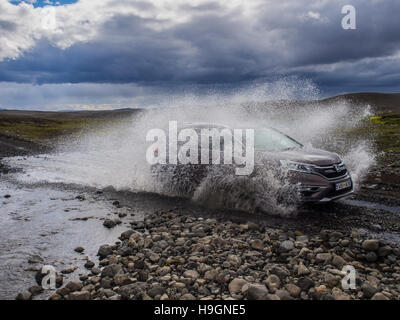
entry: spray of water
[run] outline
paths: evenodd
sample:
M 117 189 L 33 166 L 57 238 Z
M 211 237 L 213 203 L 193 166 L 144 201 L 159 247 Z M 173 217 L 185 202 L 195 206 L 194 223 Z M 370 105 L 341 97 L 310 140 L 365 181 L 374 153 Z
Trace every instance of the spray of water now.
M 279 173 L 266 167 L 248 176 L 241 177 L 226 173 L 219 167 L 209 169 L 205 177 L 193 185 L 193 177 L 183 175 L 177 184 L 174 175 L 166 175 L 163 180 L 155 179 L 145 157 L 146 151 L 150 144 L 145 141 L 147 131 L 154 128 L 167 128 L 169 121 L 174 120 L 181 124 L 195 122 L 220 123 L 235 128 L 262 126 L 270 126 L 282 131 L 311 148 L 315 147 L 337 152 L 349 167 L 356 186 L 361 182 L 374 162 L 374 151 L 366 141 L 343 138 L 340 133 L 357 126 L 368 113 L 368 107 L 356 107 L 344 102 L 337 102 L 329 104 L 305 103 L 318 97 L 318 89 L 309 82 L 296 79 L 284 79 L 271 83 L 255 83 L 235 91 L 219 90 L 199 94 L 187 93 L 180 95 L 166 95 L 158 108 L 152 108 L 133 117 L 131 121 L 105 128 L 100 128 L 94 132 L 60 144 L 56 153 L 26 158 L 8 158 L 8 164 L 24 168 L 24 173 L 19 173 L 17 178 L 32 183 L 40 182 L 77 184 L 101 188 L 112 187 L 117 190 L 155 192 L 168 195 L 190 197 L 193 201 L 214 207 L 267 212 L 271 214 L 289 215 L 293 213 L 295 206 L 293 202 L 289 203 L 284 199 L 296 199 L 293 188 L 288 181 L 285 173 Z

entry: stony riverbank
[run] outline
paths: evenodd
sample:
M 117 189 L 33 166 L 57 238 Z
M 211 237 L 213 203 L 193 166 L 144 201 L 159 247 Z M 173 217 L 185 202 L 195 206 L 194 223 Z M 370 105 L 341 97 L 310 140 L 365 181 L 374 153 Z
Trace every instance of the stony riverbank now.
M 99 250 L 100 262 L 97 266 L 89 261 L 86 266 L 91 272 L 80 277 L 80 281 L 72 281 L 57 290 L 49 299 L 108 299 L 112 300 L 127 299 L 254 299 L 278 300 L 293 299 L 334 299 L 338 300 L 359 299 L 383 300 L 390 299 L 400 299 L 400 250 L 397 244 L 373 239 L 365 239 L 355 231 L 347 233 L 330 230 L 323 230 L 319 233 L 305 235 L 300 232 L 259 226 L 253 223 L 237 224 L 227 220 L 223 221 L 181 215 L 173 212 L 156 212 L 147 216 L 143 222 L 133 222 L 131 229 L 121 234 L 120 241 L 113 245 L 102 245 Z M 341 283 L 343 276 L 341 270 L 344 265 L 354 266 L 356 273 L 356 289 L 343 291 Z M 31 298 L 30 293 L 19 294 L 19 298 Z

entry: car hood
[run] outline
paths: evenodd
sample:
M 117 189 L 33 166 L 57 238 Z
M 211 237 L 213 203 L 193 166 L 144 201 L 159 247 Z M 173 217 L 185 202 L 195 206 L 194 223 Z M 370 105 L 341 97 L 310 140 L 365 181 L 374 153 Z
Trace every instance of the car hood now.
M 277 152 L 261 152 L 262 155 L 279 160 L 289 160 L 304 163 L 316 165 L 321 166 L 325 166 L 340 163 L 341 161 L 340 157 L 335 153 L 317 149 L 310 149 L 300 148 L 302 149 L 297 149 L 285 151 Z

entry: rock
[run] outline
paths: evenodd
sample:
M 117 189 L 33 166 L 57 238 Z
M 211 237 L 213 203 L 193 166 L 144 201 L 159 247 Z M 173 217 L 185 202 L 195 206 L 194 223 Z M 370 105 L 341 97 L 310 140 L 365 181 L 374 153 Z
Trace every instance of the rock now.
M 274 294 L 267 294 L 263 300 L 280 300 L 280 297 L 278 295 Z
M 42 293 L 44 291 L 43 287 L 35 285 L 33 286 L 31 286 L 28 290 L 32 295 L 32 296 Z
M 182 295 L 180 299 L 181 300 L 196 300 L 196 299 L 192 294 L 188 293 L 183 295 Z
M 103 227 L 104 226 L 108 228 L 112 228 L 116 226 L 116 222 L 113 220 L 109 219 L 105 219 L 103 223 Z
M 365 255 L 365 259 L 369 262 L 373 262 L 377 261 L 378 258 L 375 252 L 371 251 L 369 252 Z
M 270 274 L 266 280 L 265 279 L 265 284 L 266 284 L 269 290 L 269 291 L 274 292 L 280 287 L 281 282 L 279 277 L 273 274 Z
M 35 275 L 35 279 L 37 284 L 40 286 L 42 286 L 42 281 L 45 276 L 51 272 L 42 272 L 43 268 L 43 267 L 37 271 Z M 56 284 L 56 288 L 58 288 L 62 286 L 63 282 L 63 276 L 56 273 L 56 278 L 55 280 Z
M 269 271 L 270 274 L 274 274 L 278 276 L 281 280 L 285 280 L 283 279 L 290 275 L 289 271 L 284 267 L 277 266 L 273 266 Z
M 382 257 L 386 257 L 388 255 L 392 252 L 392 248 L 389 246 L 383 246 L 378 249 L 378 256 Z
M 95 263 L 89 260 L 84 264 L 84 267 L 88 269 L 92 269 L 95 265 Z
M 342 291 L 341 289 L 335 287 L 335 288 L 332 289 L 332 296 L 333 296 L 335 300 L 350 300 L 350 296 Z
M 374 294 L 374 296 L 370 299 L 373 300 L 391 300 L 383 294 L 378 292 L 379 293 Z
M 151 297 L 153 298 L 157 296 L 158 295 L 162 296 L 165 292 L 165 288 L 162 286 L 158 284 L 154 284 L 152 288 L 147 291 L 147 294 Z
M 206 272 L 205 271 L 204 278 L 209 281 L 213 281 L 218 273 L 218 271 L 214 270 L 210 270 Z
M 78 281 L 72 281 L 68 282 L 65 286 L 70 292 L 80 291 L 83 287 L 82 283 Z
M 111 246 L 107 245 L 101 245 L 99 249 L 97 255 L 102 259 L 106 257 L 111 254 L 112 254 L 113 250 Z
M 279 289 L 281 290 L 277 290 L 275 293 L 280 299 L 281 300 L 293 300 L 293 298 L 288 291 L 284 289 Z
M 304 235 L 301 235 L 296 237 L 296 242 L 305 243 L 309 242 L 309 240 L 308 236 Z
M 315 285 L 314 281 L 311 279 L 307 277 L 303 277 L 299 279 L 297 283 L 297 286 L 301 288 L 302 291 L 306 291 Z
M 285 286 L 286 289 L 292 297 L 297 298 L 299 297 L 301 292 L 301 288 L 296 285 L 290 283 Z
M 144 282 L 148 280 L 148 276 L 149 277 L 147 272 L 143 270 L 139 270 L 138 275 L 138 281 L 140 281 Z
M 71 300 L 90 300 L 91 296 L 90 292 L 88 291 L 76 291 L 78 292 L 73 292 L 68 295 L 68 299 Z
M 307 275 L 311 273 L 307 267 L 302 263 L 301 262 L 298 266 L 297 273 L 300 277 L 301 276 Z
M 70 290 L 68 288 L 64 287 L 60 288 L 55 292 L 59 295 L 63 297 L 68 295 L 70 292 Z
M 374 251 L 378 250 L 379 246 L 379 240 L 373 239 L 369 239 L 371 240 L 365 240 L 362 244 L 362 248 L 367 251 Z
M 137 269 L 144 269 L 146 266 L 145 262 L 142 260 L 136 260 L 134 263 L 134 268 Z
M 264 249 L 264 245 L 262 241 L 260 239 L 256 239 L 251 242 L 251 247 L 256 250 L 262 250 Z
M 241 292 L 243 286 L 248 283 L 243 279 L 237 278 L 234 278 L 229 284 L 228 288 L 231 295 L 233 294 L 237 294 Z
M 286 252 L 290 251 L 294 248 L 294 244 L 293 241 L 289 240 L 284 240 L 286 241 L 281 242 L 279 247 L 279 251 L 282 252 Z
M 378 291 L 378 288 L 370 283 L 368 282 L 364 282 L 361 288 L 365 298 L 369 299 L 373 297 Z
M 313 293 L 315 299 L 320 300 L 321 300 L 321 299 L 324 295 L 328 293 L 328 290 L 326 286 L 324 285 L 320 285 L 320 286 L 313 288 L 315 289 L 314 294 Z
M 59 294 L 55 293 L 53 294 L 49 297 L 49 300 L 55 300 L 53 301 L 59 300 L 63 299 L 62 298 Z
M 79 268 L 76 266 L 72 266 L 72 267 L 65 269 L 61 270 L 61 273 L 64 274 L 68 274 L 72 273 L 77 269 Z
M 32 255 L 30 258 L 29 256 L 28 263 L 32 264 L 41 263 L 44 261 L 43 258 L 42 258 L 38 255 Z
M 331 264 L 338 267 L 346 265 L 346 261 L 341 257 L 337 255 L 334 255 L 331 263 L 333 263 Z
M 16 300 L 31 300 L 32 296 L 33 295 L 29 292 L 27 291 L 23 291 L 19 293 L 18 294 L 15 299 Z
M 124 231 L 122 234 L 121 232 L 120 239 L 123 240 L 129 239 L 132 234 L 134 234 L 135 231 L 133 230 L 126 230 L 128 231 Z
M 322 263 L 329 264 L 331 260 L 332 257 L 330 253 L 318 253 L 316 256 L 316 260 L 318 263 Z
M 123 273 L 123 271 L 121 265 L 117 264 L 112 264 L 108 266 L 107 266 L 102 270 L 101 275 L 102 279 L 104 277 L 108 277 L 113 278 L 118 274 Z
M 183 275 L 184 277 L 193 279 L 194 280 L 198 279 L 199 275 L 199 273 L 195 270 L 188 270 L 183 273 Z
M 269 293 L 267 288 L 263 285 L 257 284 L 250 284 L 248 287 L 247 293 L 249 301 L 250 300 L 265 300 L 267 295 Z
M 80 253 L 82 253 L 84 250 L 84 248 L 80 246 L 79 246 L 75 248 L 74 251 Z

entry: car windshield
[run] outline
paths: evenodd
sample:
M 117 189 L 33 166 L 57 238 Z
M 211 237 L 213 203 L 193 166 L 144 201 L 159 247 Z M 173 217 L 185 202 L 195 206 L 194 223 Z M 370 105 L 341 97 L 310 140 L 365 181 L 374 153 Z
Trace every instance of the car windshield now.
M 259 129 L 255 129 L 255 139 L 254 141 L 255 149 L 266 151 L 280 151 L 294 149 L 302 147 L 302 145 L 291 138 L 283 134 L 276 130 L 269 128 L 263 128 Z

